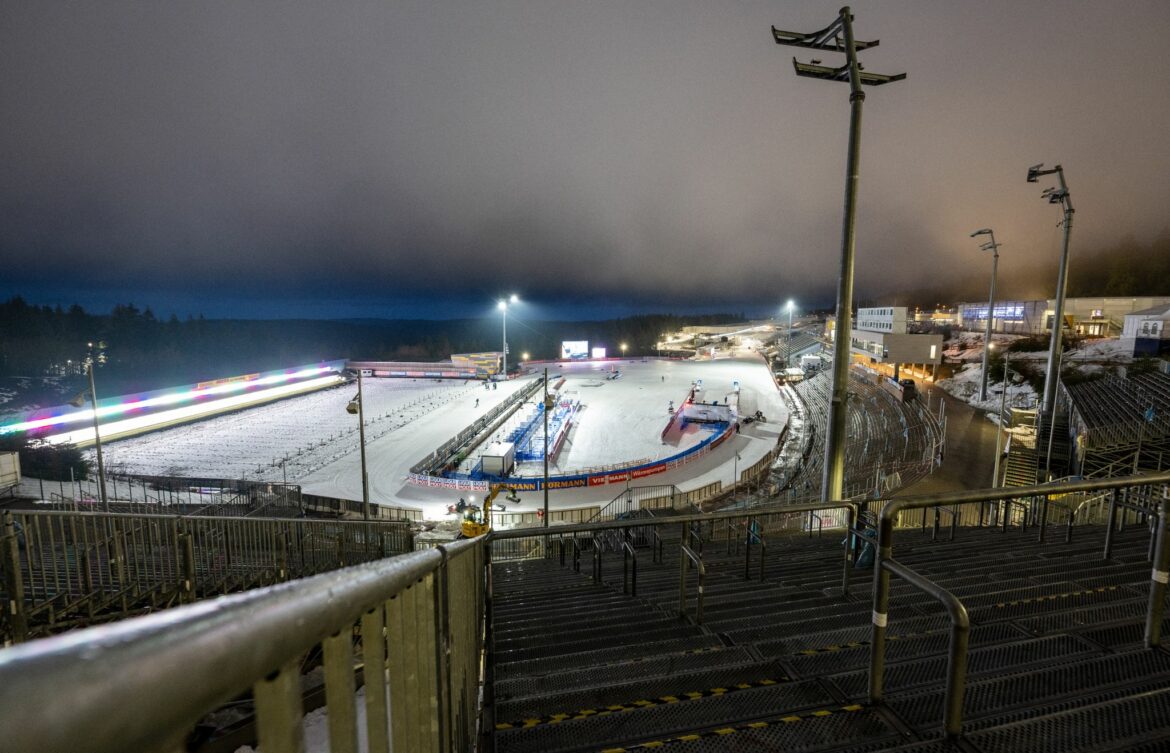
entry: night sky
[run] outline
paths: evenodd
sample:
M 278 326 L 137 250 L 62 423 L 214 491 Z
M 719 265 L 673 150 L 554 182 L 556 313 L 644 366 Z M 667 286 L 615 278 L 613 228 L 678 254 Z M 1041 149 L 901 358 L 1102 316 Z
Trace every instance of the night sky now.
M 0 11 L 0 296 L 107 310 L 115 301 L 149 305 L 159 314 L 247 317 L 453 317 L 487 315 L 499 295 L 515 291 L 545 315 L 599 317 L 645 311 L 768 311 L 788 298 L 829 306 L 837 280 L 849 86 L 794 76 L 791 57 L 837 65 L 843 56 L 775 45 L 769 27 L 811 32 L 831 23 L 841 3 L 654 0 L 490 2 L 474 0 L 104 2 L 9 2 Z M 990 225 L 1003 245 L 1000 268 L 1010 294 L 1047 297 L 1055 284 L 1024 271 L 1059 254 L 1059 214 L 1025 178 L 1028 165 L 1063 163 L 1076 209 L 1072 257 L 1100 250 L 1124 234 L 1145 242 L 1167 231 L 1170 2 L 959 1 L 854 2 L 856 38 L 882 42 L 861 57 L 873 73 L 909 73 L 906 81 L 867 89 L 863 130 L 857 273 L 858 295 L 873 297 L 932 285 L 984 292 L 991 263 L 969 232 Z

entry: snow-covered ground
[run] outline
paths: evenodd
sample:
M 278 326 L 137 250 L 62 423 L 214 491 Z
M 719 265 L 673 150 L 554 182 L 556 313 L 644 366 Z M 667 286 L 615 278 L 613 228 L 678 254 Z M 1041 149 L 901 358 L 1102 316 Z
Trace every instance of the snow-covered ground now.
M 1002 395 L 1002 383 L 988 384 L 988 401 L 978 401 L 983 351 L 983 335 L 978 333 L 964 332 L 946 343 L 944 353 L 948 360 L 963 363 L 953 377 L 938 381 L 938 386 L 954 396 L 967 402 L 978 409 L 997 414 L 1000 408 Z M 1061 358 L 1065 366 L 1075 365 L 1077 369 L 1086 374 L 1098 373 L 1132 361 L 1131 345 L 1122 343 L 1119 338 L 1084 339 L 1075 349 L 1065 352 Z M 1007 407 L 1036 408 L 1039 399 L 1033 389 L 1017 375 L 1013 374 L 1007 396 Z M 1043 375 L 1047 370 L 1047 347 L 1042 350 L 1010 353 L 1009 363 L 1026 363 Z M 999 350 L 1022 337 L 1014 335 L 993 334 L 992 341 Z M 991 374 L 993 379 L 1002 379 L 1002 373 Z
M 981 369 L 980 362 L 963 365 L 952 378 L 939 380 L 936 385 L 953 396 L 961 399 L 978 409 L 991 413 L 998 414 L 1001 404 L 1005 402 L 1002 382 L 988 384 L 988 401 L 979 401 L 978 396 L 981 378 Z M 1033 408 L 1037 406 L 1038 396 L 1031 386 L 1017 374 L 1011 373 L 1009 377 L 1009 385 L 1006 397 L 1006 407 Z M 996 377 L 1002 379 L 1002 373 Z
M 549 365 L 550 382 L 556 384 L 560 376 L 584 405 L 551 472 L 560 475 L 594 467 L 621 465 L 672 456 L 701 440 L 706 431 L 696 426 L 665 444 L 660 436 L 668 421 L 668 404 L 681 405 L 695 380 L 702 379 L 706 400 L 735 398 L 733 382 L 740 382 L 740 414 L 751 415 L 760 410 L 769 421 L 748 426 L 707 456 L 665 473 L 646 478 L 642 484 L 675 484 L 685 490 L 718 481 L 731 485 L 735 473 L 752 465 L 772 449 L 787 417 L 785 407 L 766 366 L 757 356 L 696 362 L 667 360 L 584 362 Z M 300 483 L 306 493 L 358 500 L 362 497 L 357 419 L 344 410 L 357 388 L 352 386 L 322 391 L 163 431 L 102 444 L 108 469 L 133 474 L 252 479 Z M 364 380 L 367 465 L 371 500 L 377 503 L 422 508 L 427 518 L 442 519 L 457 496 L 449 490 L 417 487 L 407 482 L 410 467 L 537 376 L 533 373 L 486 390 L 482 382 L 373 379 Z M 613 485 L 550 492 L 550 507 L 561 509 L 608 502 L 625 487 Z M 532 510 L 542 503 L 543 494 L 531 494 L 512 510 Z M 538 462 L 519 469 L 521 475 L 537 475 L 543 470 Z M 622 372 L 619 379 L 604 379 L 613 367 Z

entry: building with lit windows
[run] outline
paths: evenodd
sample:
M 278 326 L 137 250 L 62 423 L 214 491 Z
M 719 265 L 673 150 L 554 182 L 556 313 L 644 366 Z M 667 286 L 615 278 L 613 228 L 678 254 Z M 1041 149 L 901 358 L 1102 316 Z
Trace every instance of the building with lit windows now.
M 1090 337 L 1121 336 L 1126 315 L 1161 305 L 1170 305 L 1170 297 L 1126 297 L 1094 298 L 1067 298 L 1064 307 L 1065 329 L 1075 334 Z M 1055 308 L 1055 299 L 1022 301 L 996 301 L 992 323 L 992 332 L 1028 335 L 1042 335 L 1050 332 Z M 964 329 L 979 332 L 985 331 L 988 309 L 986 301 L 974 303 L 958 303 L 957 324 Z

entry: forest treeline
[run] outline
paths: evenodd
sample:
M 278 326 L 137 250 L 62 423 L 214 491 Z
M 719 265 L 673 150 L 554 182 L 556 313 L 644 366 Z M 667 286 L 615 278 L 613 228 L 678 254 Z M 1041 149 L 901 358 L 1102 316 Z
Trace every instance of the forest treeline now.
M 198 317 L 161 319 L 149 309 L 131 303 L 116 305 L 109 314 L 90 313 L 77 304 L 67 308 L 30 305 L 19 296 L 0 303 L 0 377 L 58 375 L 75 377 L 91 343 L 105 343 L 106 362 L 100 370 L 104 394 L 121 394 L 338 358 L 433 361 L 444 359 L 454 353 L 499 350 L 502 342 L 499 318 L 452 320 L 214 320 Z M 583 340 L 606 345 L 615 356 L 621 342 L 627 343 L 629 356 L 651 354 L 662 333 L 690 324 L 722 324 L 745 320 L 741 314 L 690 315 L 647 315 L 603 321 L 558 322 L 529 320 L 508 316 L 509 361 L 514 364 L 525 351 L 533 359 L 556 358 L 562 340 Z
M 1170 229 L 1148 243 L 1141 242 L 1132 236 L 1123 236 L 1105 249 L 1091 250 L 1078 246 L 1075 229 L 1071 240 L 1067 295 L 1073 297 L 1170 296 Z M 1034 253 L 1028 252 L 1022 257 L 1009 255 L 1006 250 L 1000 254 L 998 295 L 1000 299 L 1028 300 L 1054 297 L 1059 261 L 1059 248 L 1055 248 L 1056 255 L 1037 261 Z M 961 280 L 943 280 L 924 288 L 869 296 L 866 305 L 909 305 L 930 309 L 939 303 L 952 304 L 956 302 L 985 300 L 987 296 L 987 279 L 982 272 L 968 274 Z

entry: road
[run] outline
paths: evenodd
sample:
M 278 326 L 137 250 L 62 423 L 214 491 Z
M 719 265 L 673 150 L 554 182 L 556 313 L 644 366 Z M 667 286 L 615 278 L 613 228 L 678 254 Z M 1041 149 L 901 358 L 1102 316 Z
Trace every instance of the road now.
M 945 412 L 947 417 L 945 453 L 941 467 L 928 477 L 901 490 L 897 496 L 914 496 L 954 491 L 989 488 L 991 484 L 996 442 L 996 426 L 986 418 L 984 413 L 973 410 L 969 405 L 952 397 L 941 389 L 931 388 L 926 395 L 935 410 L 940 397 L 946 405 Z

